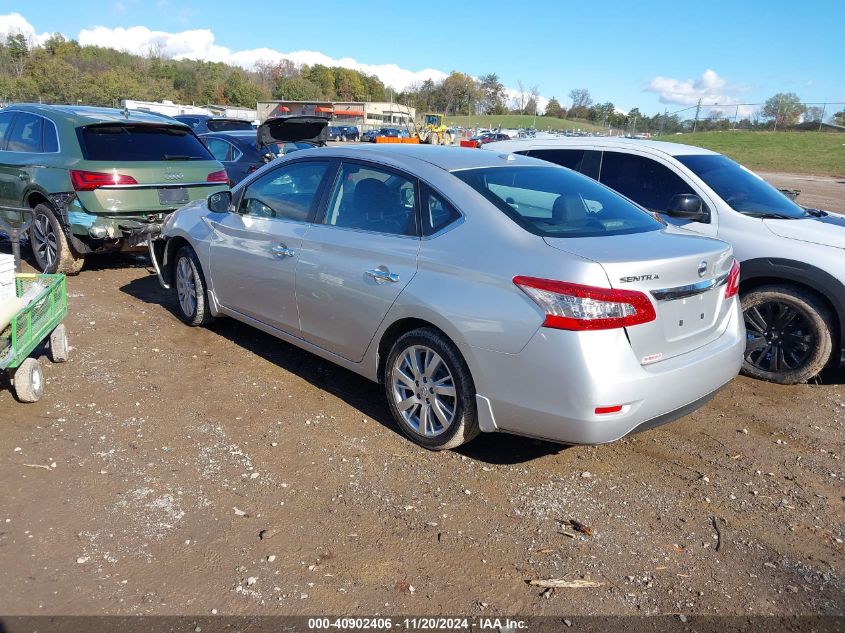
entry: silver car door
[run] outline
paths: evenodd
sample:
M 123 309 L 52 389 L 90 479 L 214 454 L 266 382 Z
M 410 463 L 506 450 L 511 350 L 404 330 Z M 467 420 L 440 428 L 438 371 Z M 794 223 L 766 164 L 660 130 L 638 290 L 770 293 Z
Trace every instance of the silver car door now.
M 301 319 L 303 338 L 346 359 L 356 362 L 361 360 L 389 308 L 416 272 L 420 244 L 416 178 L 362 162 L 344 161 L 336 179 L 322 221 L 314 224 L 300 243 L 297 267 L 297 302 Z
M 295 276 L 298 251 L 320 197 L 324 181 L 329 170 L 330 161 L 299 161 L 283 164 L 249 184 L 238 202 L 237 212 L 209 216 L 209 221 L 214 231 L 211 247 L 209 283 L 218 301 L 223 307 L 299 337 L 300 330 L 295 295 Z

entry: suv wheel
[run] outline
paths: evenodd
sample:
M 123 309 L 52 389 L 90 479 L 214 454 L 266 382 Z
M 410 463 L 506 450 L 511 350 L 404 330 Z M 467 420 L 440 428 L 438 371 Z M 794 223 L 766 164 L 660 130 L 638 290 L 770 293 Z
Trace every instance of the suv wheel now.
M 205 284 L 198 258 L 190 246 L 184 246 L 177 252 L 174 264 L 173 281 L 173 286 L 176 293 L 179 317 L 187 324 L 193 326 L 207 325 L 213 319 L 208 309 Z
M 785 286 L 764 286 L 745 294 L 741 301 L 747 333 L 747 341 L 742 374 L 780 384 L 796 384 L 803 383 L 817 375 L 830 360 L 833 347 L 833 322 L 830 311 L 819 299 L 796 288 Z
M 64 232 L 52 208 L 44 204 L 37 204 L 33 210 L 33 223 L 30 229 L 30 241 L 33 254 L 37 266 L 43 273 L 61 273 L 69 275 L 77 275 L 84 265 L 84 256 L 74 253 L 69 245 Z
M 451 449 L 469 441 L 479 434 L 474 383 L 465 362 L 454 344 L 439 331 L 429 328 L 422 328 L 406 333 L 395 342 L 388 356 L 385 367 L 384 385 L 390 411 L 403 433 L 420 446 L 433 450 Z

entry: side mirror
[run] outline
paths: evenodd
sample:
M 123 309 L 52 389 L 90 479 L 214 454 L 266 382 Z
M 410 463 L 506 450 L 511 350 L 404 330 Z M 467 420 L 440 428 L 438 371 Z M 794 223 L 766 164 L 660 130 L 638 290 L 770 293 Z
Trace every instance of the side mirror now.
M 229 211 L 232 203 L 232 196 L 229 190 L 214 193 L 210 195 L 207 200 L 207 205 L 210 211 L 217 213 L 225 213 Z
M 666 214 L 675 218 L 701 222 L 710 222 L 710 215 L 708 211 L 704 209 L 703 201 L 700 197 L 694 194 L 678 194 L 672 197 L 666 210 Z

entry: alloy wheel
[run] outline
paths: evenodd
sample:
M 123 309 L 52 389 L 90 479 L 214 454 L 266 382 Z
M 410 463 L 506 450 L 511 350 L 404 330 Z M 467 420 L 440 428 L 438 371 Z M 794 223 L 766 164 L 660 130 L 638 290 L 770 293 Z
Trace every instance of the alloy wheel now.
M 178 300 L 184 315 L 187 317 L 193 317 L 196 311 L 197 301 L 196 280 L 191 262 L 185 256 L 178 260 L 176 272 L 176 287 Z
M 53 266 L 56 260 L 58 250 L 57 237 L 50 219 L 46 214 L 38 214 L 33 224 L 33 231 L 34 243 L 37 258 L 39 263 L 43 265 L 45 271 Z
M 451 371 L 440 355 L 430 348 L 422 345 L 415 345 L 407 348 L 396 358 L 390 373 L 392 395 L 398 412 L 409 427 L 416 433 L 425 437 L 436 437 L 447 431 L 455 422 L 458 404 L 455 382 Z
M 768 301 L 745 310 L 744 317 L 747 333 L 745 361 L 763 371 L 772 372 L 791 371 L 802 367 L 810 358 L 816 343 L 816 337 L 807 315 L 794 305 L 779 301 Z

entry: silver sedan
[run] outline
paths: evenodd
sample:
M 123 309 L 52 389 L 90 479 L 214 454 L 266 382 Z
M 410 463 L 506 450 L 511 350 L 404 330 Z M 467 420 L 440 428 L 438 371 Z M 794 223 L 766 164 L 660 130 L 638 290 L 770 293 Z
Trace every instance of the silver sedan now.
M 383 384 L 390 411 L 400 429 L 415 443 L 430 449 L 453 448 L 484 432 L 504 431 L 567 443 L 603 443 L 677 418 L 697 408 L 739 372 L 746 335 L 737 299 L 739 268 L 727 243 L 674 229 L 595 181 L 569 170 L 527 157 L 431 146 L 386 145 L 303 150 L 266 166 L 232 189 L 180 209 L 166 220 L 161 239 L 152 249 L 163 286 L 173 289 L 183 321 L 200 326 L 219 316 L 235 318 Z

